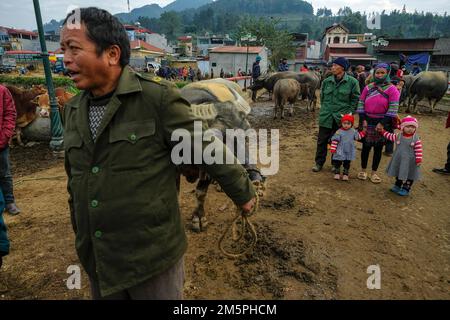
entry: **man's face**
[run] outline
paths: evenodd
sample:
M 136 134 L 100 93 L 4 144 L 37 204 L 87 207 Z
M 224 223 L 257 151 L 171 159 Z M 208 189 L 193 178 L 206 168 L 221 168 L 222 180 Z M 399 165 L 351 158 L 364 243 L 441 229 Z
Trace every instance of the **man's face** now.
M 343 73 L 344 73 L 344 68 L 341 66 L 337 64 L 333 63 L 331 69 L 331 73 L 332 71 L 333 75 L 339 75 Z
M 70 76 L 78 89 L 93 91 L 105 85 L 105 84 L 110 67 L 108 57 L 105 50 L 100 56 L 97 55 L 96 46 L 87 36 L 85 24 L 81 24 L 81 28 L 69 29 L 65 26 L 61 32 L 61 48 L 64 54 L 64 62 L 70 74 Z

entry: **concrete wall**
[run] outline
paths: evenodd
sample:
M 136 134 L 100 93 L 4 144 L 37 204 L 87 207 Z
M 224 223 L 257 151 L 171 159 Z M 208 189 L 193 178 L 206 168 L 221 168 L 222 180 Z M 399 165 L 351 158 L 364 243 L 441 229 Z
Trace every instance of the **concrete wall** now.
M 41 48 L 39 40 L 20 39 L 20 41 L 22 48 L 21 50 L 36 51 L 41 51 Z M 60 48 L 60 43 L 58 42 L 50 41 L 46 41 L 47 50 L 50 51 L 55 51 Z
M 173 49 L 169 46 L 168 45 L 167 39 L 163 36 L 159 34 L 154 33 L 152 34 L 146 34 L 146 36 L 145 41 L 150 44 L 154 46 L 162 49 L 169 53 L 173 53 Z
M 318 59 L 320 58 L 321 46 L 321 42 L 317 41 L 315 41 L 315 44 L 310 46 L 311 47 L 307 48 L 307 59 Z
M 245 72 L 246 62 L 246 53 L 210 53 L 210 68 L 212 68 L 214 72 L 214 76 L 218 78 L 222 67 L 225 73 L 229 73 L 231 72 L 236 76 L 239 69 Z M 262 50 L 259 54 L 262 59 L 260 63 L 261 69 L 261 73 L 267 72 L 268 61 L 268 57 L 267 50 Z M 252 66 L 258 54 L 250 53 L 248 55 L 248 66 L 247 71 L 252 69 Z M 215 62 L 216 66 L 213 66 Z

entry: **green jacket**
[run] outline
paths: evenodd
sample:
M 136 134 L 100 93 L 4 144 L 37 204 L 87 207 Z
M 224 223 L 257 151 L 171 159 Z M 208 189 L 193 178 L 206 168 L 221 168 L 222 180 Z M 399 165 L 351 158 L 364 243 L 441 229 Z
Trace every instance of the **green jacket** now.
M 156 78 L 152 80 L 135 73 L 127 66 L 123 71 L 114 94 L 107 106 L 106 112 L 99 128 L 96 143 L 92 140 L 88 122 L 88 92 L 82 92 L 66 104 L 64 114 L 65 138 L 65 166 L 68 177 L 69 203 L 73 227 L 76 234 L 76 249 L 80 260 L 87 273 L 99 282 L 101 294 L 105 296 L 141 283 L 171 267 L 182 257 L 188 246 L 180 214 L 176 182 L 177 170 L 171 159 L 171 148 L 178 142 L 171 142 L 171 133 L 178 128 L 185 128 L 194 137 L 193 131 L 195 118 L 187 101 L 180 97 L 179 90 L 169 82 Z M 238 205 L 248 202 L 256 194 L 247 173 L 241 165 L 213 165 L 205 166 L 206 171 L 219 182 L 227 195 Z
M 343 79 L 337 85 L 334 76 L 330 76 L 323 81 L 321 89 L 321 105 L 319 117 L 319 126 L 328 128 L 332 128 L 334 120 L 338 124 L 340 123 L 341 115 L 355 112 L 358 102 L 360 94 L 359 82 L 354 77 L 344 74 Z

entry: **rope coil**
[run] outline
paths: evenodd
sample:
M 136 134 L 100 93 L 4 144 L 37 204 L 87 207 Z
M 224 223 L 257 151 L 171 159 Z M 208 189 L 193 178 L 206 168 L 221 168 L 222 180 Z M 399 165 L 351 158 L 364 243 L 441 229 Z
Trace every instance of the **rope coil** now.
M 251 251 L 255 247 L 257 240 L 257 234 L 256 230 L 254 226 L 249 219 L 250 216 L 254 215 L 257 211 L 259 207 L 259 196 L 257 192 L 254 199 L 256 199 L 255 204 L 251 212 L 247 213 L 244 212 L 239 208 L 236 209 L 236 214 L 232 221 L 228 226 L 225 231 L 220 238 L 218 243 L 220 251 L 226 256 L 232 258 L 238 258 Z M 232 230 L 232 238 L 234 242 L 237 242 L 244 238 L 247 230 L 248 230 L 251 239 L 247 248 L 240 252 L 234 253 L 227 251 L 224 247 L 224 240 L 231 228 Z M 237 232 L 238 223 L 240 223 L 240 233 Z

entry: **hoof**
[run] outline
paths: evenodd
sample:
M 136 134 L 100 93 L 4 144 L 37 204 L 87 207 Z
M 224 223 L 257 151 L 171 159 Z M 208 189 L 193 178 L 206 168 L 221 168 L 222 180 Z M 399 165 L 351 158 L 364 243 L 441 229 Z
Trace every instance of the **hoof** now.
M 191 229 L 195 232 L 200 232 L 205 231 L 208 225 L 208 222 L 206 218 L 204 217 L 200 219 L 199 217 L 195 216 L 194 216 L 191 221 Z

